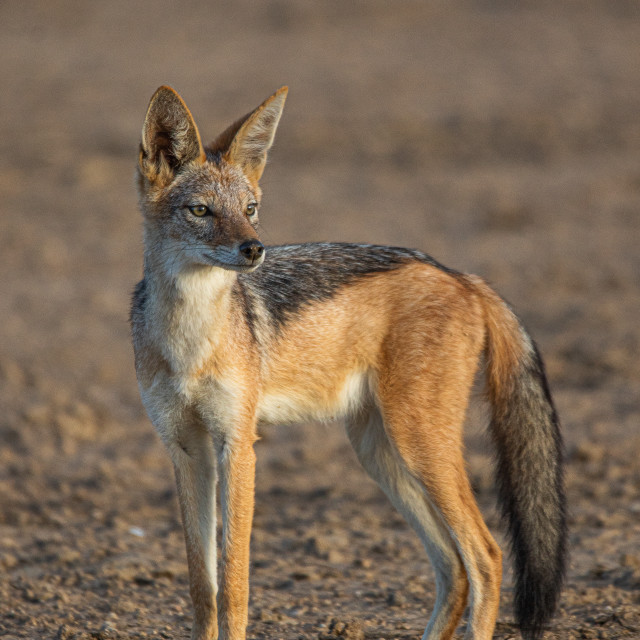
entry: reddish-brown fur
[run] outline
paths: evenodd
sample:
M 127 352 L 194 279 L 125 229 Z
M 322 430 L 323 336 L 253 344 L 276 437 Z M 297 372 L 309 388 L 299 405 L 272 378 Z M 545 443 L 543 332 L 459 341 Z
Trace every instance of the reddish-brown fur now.
M 174 465 L 185 533 L 194 615 L 193 639 L 243 638 L 247 624 L 249 545 L 254 499 L 255 445 L 258 423 L 349 415 L 348 432 L 361 461 L 419 533 L 436 566 L 439 599 L 428 630 L 429 638 L 450 639 L 472 594 L 468 638 L 490 639 L 497 617 L 502 570 L 501 553 L 480 515 L 464 468 L 462 427 L 471 389 L 483 351 L 487 353 L 490 396 L 494 404 L 508 403 L 511 374 L 528 355 L 527 341 L 515 316 L 480 278 L 456 274 L 418 260 L 344 284 L 329 297 L 304 305 L 278 330 L 259 316 L 265 311 L 255 302 L 251 328 L 237 288 L 236 263 L 224 268 L 184 260 L 179 269 L 174 260 L 188 254 L 191 225 L 200 224 L 183 211 L 195 196 L 216 210 L 215 239 L 190 243 L 228 258 L 240 243 L 258 236 L 244 212 L 248 198 L 260 202 L 259 182 L 286 94 L 283 89 L 223 133 L 205 153 L 193 120 L 182 100 L 169 88 L 161 88 L 153 99 L 145 123 L 140 161 L 141 202 L 145 218 L 145 280 L 132 314 L 137 374 L 145 406 L 170 452 Z M 223 517 L 222 575 L 219 593 L 215 578 L 215 468 L 220 474 Z

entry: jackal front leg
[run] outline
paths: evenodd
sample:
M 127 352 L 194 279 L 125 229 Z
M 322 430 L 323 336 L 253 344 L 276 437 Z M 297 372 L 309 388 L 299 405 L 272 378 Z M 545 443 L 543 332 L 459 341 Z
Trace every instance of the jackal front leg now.
M 217 593 L 216 574 L 216 522 L 215 505 L 216 463 L 213 445 L 210 435 L 202 426 L 195 424 L 183 424 L 179 436 L 170 448 L 174 467 L 185 538 L 189 572 L 190 592 L 194 608 L 194 621 L 191 634 L 192 640 L 213 640 L 218 637 L 216 598 Z
M 242 442 L 225 443 L 219 455 L 220 475 L 220 491 L 223 522 L 222 563 L 221 584 L 218 596 L 220 631 L 224 640 L 241 640 L 245 638 L 248 615 L 249 581 L 249 552 L 254 503 L 255 469 L 255 453 L 253 447 L 255 437 Z

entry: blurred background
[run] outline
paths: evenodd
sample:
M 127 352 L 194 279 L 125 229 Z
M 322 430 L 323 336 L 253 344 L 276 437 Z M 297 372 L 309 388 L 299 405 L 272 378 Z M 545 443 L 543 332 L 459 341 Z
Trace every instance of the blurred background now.
M 541 347 L 565 429 L 573 553 L 567 591 L 551 638 L 638 637 L 640 626 L 640 407 L 640 5 L 633 0 L 506 3 L 502 0 L 352 1 L 81 2 L 0 2 L 0 598 L 0 636 L 24 638 L 187 637 L 191 618 L 182 540 L 169 462 L 141 408 L 134 373 L 127 318 L 130 293 L 141 274 L 142 233 L 133 181 L 139 136 L 149 98 L 160 84 L 171 84 L 186 100 L 206 141 L 285 83 L 291 91 L 263 181 L 262 238 L 267 243 L 331 240 L 372 242 L 420 248 L 450 267 L 483 275 L 513 304 Z M 250 633 L 259 637 L 320 637 L 337 633 L 330 620 L 341 616 L 368 638 L 419 636 L 434 597 L 432 575 L 418 543 L 359 468 L 338 425 L 269 429 L 258 446 L 259 466 Z M 481 408 L 469 425 L 469 467 L 478 496 L 492 528 L 500 535 Z M 512 638 L 508 571 L 498 638 Z

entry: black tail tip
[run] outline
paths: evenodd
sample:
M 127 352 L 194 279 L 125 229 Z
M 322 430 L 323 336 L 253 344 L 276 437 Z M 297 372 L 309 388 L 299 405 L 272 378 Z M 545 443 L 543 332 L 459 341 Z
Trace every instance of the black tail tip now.
M 560 585 L 557 581 L 555 585 L 551 585 L 549 589 L 534 593 L 525 589 L 517 599 L 515 604 L 516 616 L 524 640 L 541 640 L 546 626 L 553 616 L 557 608 L 560 591 Z
M 541 640 L 544 632 L 544 625 L 540 626 L 520 627 L 520 629 L 523 640 Z

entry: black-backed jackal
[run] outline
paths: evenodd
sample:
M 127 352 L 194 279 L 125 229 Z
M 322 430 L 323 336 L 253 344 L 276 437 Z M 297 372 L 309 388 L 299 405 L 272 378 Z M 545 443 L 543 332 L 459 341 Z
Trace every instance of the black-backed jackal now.
M 484 355 L 501 502 L 511 538 L 516 577 L 515 612 L 525 638 L 536 639 L 557 605 L 565 564 L 566 531 L 562 471 L 562 445 L 558 424 L 538 350 L 508 306 L 480 278 L 451 271 L 419 251 L 380 246 L 328 243 L 264 247 L 258 239 L 257 228 L 261 192 L 258 185 L 288 91 L 284 87 L 204 147 L 189 110 L 175 91 L 163 86 L 153 96 L 143 125 L 138 184 L 144 223 L 144 279 L 136 286 L 131 317 L 137 376 L 145 408 L 168 449 L 174 466 L 188 558 L 191 595 L 195 611 L 192 639 L 244 639 L 247 624 L 250 532 L 254 505 L 254 449 L 258 423 L 282 423 L 342 416 L 358 459 L 421 538 L 436 573 L 437 601 L 423 638 L 451 639 L 466 607 L 470 607 L 466 638 L 491 639 L 497 615 L 502 571 L 501 552 L 484 523 L 473 496 L 463 461 L 462 426 L 474 376 Z M 223 526 L 220 586 L 217 581 L 215 497 L 219 480 Z

